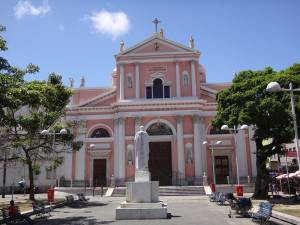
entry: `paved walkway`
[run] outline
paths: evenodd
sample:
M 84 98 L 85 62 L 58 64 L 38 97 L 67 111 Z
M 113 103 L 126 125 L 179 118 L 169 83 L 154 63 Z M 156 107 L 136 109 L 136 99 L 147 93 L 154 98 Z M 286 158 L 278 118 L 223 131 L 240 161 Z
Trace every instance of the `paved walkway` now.
M 37 219 L 35 224 L 40 225 L 66 225 L 64 224 L 73 225 L 83 225 L 106 224 L 116 224 L 125 225 L 129 224 L 144 225 L 154 225 L 158 224 L 162 225 L 166 224 L 171 225 L 200 225 L 198 224 L 207 225 L 237 225 L 239 224 L 244 225 L 257 224 L 246 218 L 228 218 L 227 213 L 228 215 L 229 206 L 218 206 L 214 203 L 208 201 L 206 196 L 190 196 L 170 197 L 168 196 L 159 198 L 168 204 L 168 212 L 172 214 L 172 219 L 154 220 L 115 220 L 115 209 L 124 198 L 122 197 L 92 197 L 86 206 L 70 207 L 65 207 L 57 209 L 52 213 L 52 216 L 47 219 Z M 280 224 L 285 225 L 286 223 L 273 221 L 273 224 Z

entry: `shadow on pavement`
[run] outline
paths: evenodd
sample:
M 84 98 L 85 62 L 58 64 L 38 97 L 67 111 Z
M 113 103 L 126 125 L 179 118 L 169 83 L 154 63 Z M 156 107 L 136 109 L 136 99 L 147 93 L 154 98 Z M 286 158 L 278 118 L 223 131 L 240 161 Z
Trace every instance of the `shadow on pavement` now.
M 96 207 L 109 205 L 107 203 L 95 202 L 75 202 L 73 203 L 68 205 L 65 207 L 76 208 L 83 208 Z
M 80 217 L 72 217 L 60 218 L 56 218 L 45 220 L 34 220 L 34 224 L 37 225 L 88 225 L 105 224 L 109 224 L 114 222 L 116 221 L 97 221 L 96 219 L 92 219 L 87 217 L 78 216 Z

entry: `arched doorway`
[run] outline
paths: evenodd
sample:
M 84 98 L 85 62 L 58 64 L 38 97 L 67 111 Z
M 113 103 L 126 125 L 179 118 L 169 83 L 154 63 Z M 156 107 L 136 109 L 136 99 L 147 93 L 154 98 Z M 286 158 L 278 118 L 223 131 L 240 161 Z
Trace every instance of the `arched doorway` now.
M 164 139 L 163 141 L 150 141 L 149 146 L 149 160 L 148 164 L 149 170 L 151 174 L 151 180 L 158 180 L 161 186 L 172 185 L 172 160 L 171 141 Z M 147 132 L 149 135 L 151 140 L 151 136 L 168 136 L 173 135 L 172 129 L 166 124 L 161 122 L 156 122 L 158 123 L 154 123 L 148 127 Z

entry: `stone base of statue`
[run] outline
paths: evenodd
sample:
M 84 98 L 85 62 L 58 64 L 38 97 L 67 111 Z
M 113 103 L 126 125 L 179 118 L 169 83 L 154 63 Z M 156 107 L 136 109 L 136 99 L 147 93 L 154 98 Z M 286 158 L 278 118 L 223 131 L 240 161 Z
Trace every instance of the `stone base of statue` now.
M 122 202 L 118 208 L 116 208 L 116 220 L 137 219 L 167 219 L 167 205 L 159 201 L 159 181 L 150 181 L 150 175 L 148 171 L 137 171 L 135 174 L 135 182 L 128 182 L 126 192 L 126 201 Z

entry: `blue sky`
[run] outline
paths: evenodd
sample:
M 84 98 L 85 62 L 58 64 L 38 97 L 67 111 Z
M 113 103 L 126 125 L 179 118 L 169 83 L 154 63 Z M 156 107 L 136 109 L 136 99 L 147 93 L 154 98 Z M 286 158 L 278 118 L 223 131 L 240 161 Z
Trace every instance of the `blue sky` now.
M 46 79 L 50 71 L 62 74 L 65 85 L 69 83 L 68 78 L 72 76 L 75 80 L 75 86 L 79 86 L 81 76 L 84 75 L 86 80 L 86 86 L 111 86 L 111 72 L 115 66 L 114 54 L 118 53 L 120 40 L 124 40 L 125 46 L 129 47 L 151 36 L 154 31 L 154 25 L 150 22 L 156 17 L 163 22 L 159 25 L 164 28 L 166 38 L 187 45 L 190 34 L 195 38 L 195 47 L 201 51 L 200 63 L 207 69 L 207 82 L 230 82 L 235 72 L 247 69 L 262 69 L 267 66 L 271 66 L 275 69 L 279 70 L 300 61 L 300 1 L 294 0 L 237 0 L 217 1 L 211 0 L 163 1 L 159 0 L 143 1 L 139 0 L 101 1 L 92 0 L 86 1 L 58 0 L 38 1 L 0 0 L 0 23 L 6 26 L 7 30 L 3 35 L 8 42 L 9 50 L 3 54 L 13 65 L 24 67 L 29 63 L 34 63 L 40 67 L 40 73 L 36 75 L 31 75 L 26 79 Z

